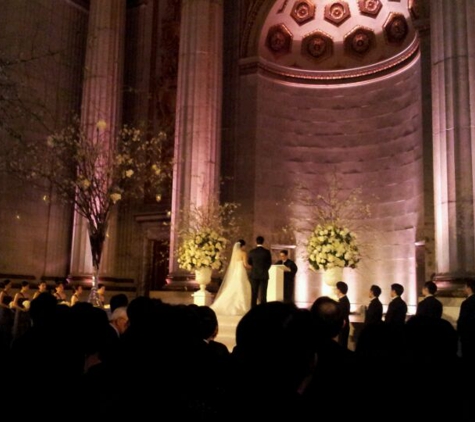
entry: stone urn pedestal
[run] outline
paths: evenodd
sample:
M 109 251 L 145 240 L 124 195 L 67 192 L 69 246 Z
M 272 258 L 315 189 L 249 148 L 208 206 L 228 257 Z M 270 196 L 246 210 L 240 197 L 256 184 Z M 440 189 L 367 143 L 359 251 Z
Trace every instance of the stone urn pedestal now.
M 322 294 L 330 297 L 338 301 L 335 291 L 335 286 L 338 281 L 343 281 L 343 267 L 335 267 L 323 271 L 322 278 Z
M 206 286 L 211 282 L 212 271 L 211 267 L 206 267 L 195 270 L 195 279 L 197 283 L 198 283 L 200 287 L 198 291 L 193 294 L 193 301 L 195 305 L 202 306 L 210 306 L 212 299 L 212 295 L 206 290 Z

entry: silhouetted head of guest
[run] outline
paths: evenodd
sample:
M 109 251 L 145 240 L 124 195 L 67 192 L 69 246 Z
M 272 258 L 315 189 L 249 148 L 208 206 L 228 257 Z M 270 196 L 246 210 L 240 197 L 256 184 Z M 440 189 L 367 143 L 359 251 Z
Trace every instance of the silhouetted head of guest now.
M 43 326 L 47 324 L 52 322 L 52 320 L 56 315 L 56 311 L 57 301 L 55 297 L 48 292 L 42 292 L 32 301 L 30 306 L 29 313 L 30 318 L 34 327 Z
M 452 360 L 457 356 L 458 344 L 458 335 L 456 330 L 450 322 L 441 318 L 437 318 L 421 315 L 414 315 L 405 323 L 405 332 L 408 346 L 412 357 L 420 362 L 430 363 L 430 368 L 433 369 L 432 364 L 442 363 L 443 360 Z
M 238 365 L 239 378 L 247 381 L 249 388 L 259 390 L 264 387 L 281 392 L 295 391 L 303 378 L 307 375 L 314 360 L 315 347 L 313 334 L 314 330 L 312 318 L 308 310 L 297 308 L 294 304 L 279 302 L 267 302 L 254 307 L 242 317 L 236 329 L 236 345 L 232 353 Z
M 256 243 L 257 245 L 261 245 L 264 244 L 264 237 L 262 236 L 257 236 L 256 239 Z
M 355 350 L 356 353 L 361 362 L 369 365 L 371 369 L 376 368 L 389 362 L 400 364 L 405 361 L 407 348 L 406 347 L 406 340 L 403 331 L 391 324 L 381 323 L 369 324 L 364 326 L 359 335 Z
M 339 303 L 335 300 L 327 296 L 321 296 L 315 300 L 310 309 L 312 315 L 315 323 L 317 338 L 322 339 L 334 339 L 340 332 L 344 323 L 344 317 Z
M 200 326 L 201 338 L 205 340 L 210 340 L 215 338 L 218 333 L 218 320 L 216 314 L 214 310 L 208 306 L 200 306 L 196 308 L 196 310 L 200 319 Z
M 116 309 L 120 307 L 127 307 L 129 303 L 129 299 L 125 293 L 118 293 L 113 295 L 112 295 L 109 302 L 111 314 Z
M 129 320 L 129 327 L 134 328 L 145 329 L 155 324 L 155 321 L 160 311 L 165 305 L 160 299 L 155 299 L 144 296 L 138 296 L 130 301 L 129 305 L 127 307 L 127 313 Z

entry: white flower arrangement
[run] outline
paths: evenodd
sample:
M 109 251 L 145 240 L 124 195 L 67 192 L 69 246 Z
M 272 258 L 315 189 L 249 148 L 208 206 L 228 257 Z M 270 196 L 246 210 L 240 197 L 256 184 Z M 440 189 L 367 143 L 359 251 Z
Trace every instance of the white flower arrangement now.
M 226 248 L 230 243 L 229 239 L 237 236 L 239 226 L 235 214 L 235 212 L 239 205 L 235 203 L 227 203 L 219 204 L 216 200 L 212 200 L 207 204 L 199 207 L 192 203 L 189 208 L 182 210 L 181 215 L 181 220 L 178 226 L 179 239 L 180 239 L 177 251 L 177 260 L 179 267 L 188 271 L 193 271 L 209 267 L 213 270 L 221 271 L 225 266 L 227 262 L 226 255 Z
M 337 267 L 346 267 L 355 268 L 360 260 L 360 255 L 358 247 L 356 243 L 356 235 L 347 228 L 338 226 L 333 224 L 327 224 L 325 225 L 317 225 L 310 236 L 307 245 L 308 259 L 311 266 L 316 270 L 325 270 Z
M 178 251 L 178 262 L 180 267 L 189 271 L 197 270 L 202 268 L 209 267 L 215 270 L 221 270 L 225 262 L 225 256 L 224 251 L 229 241 L 212 228 L 204 228 L 198 231 L 193 231 L 184 236 L 182 243 Z

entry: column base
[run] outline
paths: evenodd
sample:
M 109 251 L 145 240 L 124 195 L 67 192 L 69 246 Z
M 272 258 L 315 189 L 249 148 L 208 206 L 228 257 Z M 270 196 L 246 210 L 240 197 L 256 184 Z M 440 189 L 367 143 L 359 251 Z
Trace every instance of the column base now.
M 211 305 L 212 301 L 213 295 L 206 290 L 198 290 L 192 295 L 193 297 L 193 302 L 195 305 L 202 306 L 207 306 Z
M 437 274 L 431 279 L 436 283 L 438 288 L 437 295 L 441 297 L 466 297 L 464 289 L 465 285 L 468 280 L 475 280 L 475 274 L 465 273 L 467 274 Z
M 196 291 L 200 289 L 200 285 L 195 281 L 195 275 L 191 273 L 187 274 L 179 273 L 172 273 L 167 276 L 166 284 L 163 288 L 163 290 L 170 291 Z M 210 292 L 214 293 L 218 290 L 219 286 L 219 279 L 214 279 L 207 285 L 206 290 Z

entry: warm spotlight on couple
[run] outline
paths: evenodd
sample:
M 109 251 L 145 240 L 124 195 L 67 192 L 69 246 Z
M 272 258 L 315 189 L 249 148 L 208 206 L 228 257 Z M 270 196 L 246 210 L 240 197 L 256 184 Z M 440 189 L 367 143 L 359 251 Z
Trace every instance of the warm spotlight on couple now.
M 269 277 L 269 270 L 272 264 L 272 258 L 270 250 L 264 247 L 264 239 L 261 235 L 256 237 L 256 246 L 247 253 L 245 248 L 246 242 L 242 239 L 238 240 L 234 245 L 229 265 L 225 273 L 223 280 L 211 307 L 218 315 L 233 316 L 241 316 L 248 312 L 250 308 L 256 306 L 258 302 L 263 303 L 267 301 L 266 296 Z

